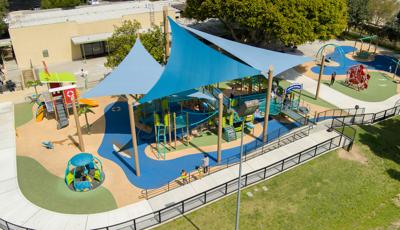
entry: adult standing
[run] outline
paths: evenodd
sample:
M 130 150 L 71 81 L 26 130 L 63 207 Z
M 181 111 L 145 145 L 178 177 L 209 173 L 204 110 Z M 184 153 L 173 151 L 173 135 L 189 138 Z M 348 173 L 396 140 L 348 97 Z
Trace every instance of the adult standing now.
M 207 154 L 204 154 L 204 158 L 202 160 L 202 165 L 204 174 L 208 172 L 209 168 L 209 158 Z
M 336 74 L 337 76 L 336 72 L 333 72 L 331 75 L 330 87 L 331 86 L 335 83 Z

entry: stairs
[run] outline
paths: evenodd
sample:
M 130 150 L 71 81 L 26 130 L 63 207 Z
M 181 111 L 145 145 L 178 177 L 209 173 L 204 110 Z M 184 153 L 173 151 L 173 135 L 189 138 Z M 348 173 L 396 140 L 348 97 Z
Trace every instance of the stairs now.
M 57 99 L 55 102 L 55 108 L 58 116 L 58 120 L 57 129 L 61 129 L 69 125 L 69 121 L 67 116 L 65 107 L 62 99 Z
M 235 131 L 234 127 L 230 126 L 226 125 L 223 131 L 223 138 L 228 142 L 229 142 L 233 141 L 237 139 L 236 131 Z
M 165 161 L 166 157 L 166 127 L 162 125 L 159 125 L 157 131 L 157 151 L 158 155 L 157 156 L 159 160 L 162 156 Z
M 27 82 L 32 81 L 36 81 L 35 76 L 32 69 L 25 69 L 27 70 L 22 70 L 22 73 L 23 83 L 25 87 L 27 84 Z

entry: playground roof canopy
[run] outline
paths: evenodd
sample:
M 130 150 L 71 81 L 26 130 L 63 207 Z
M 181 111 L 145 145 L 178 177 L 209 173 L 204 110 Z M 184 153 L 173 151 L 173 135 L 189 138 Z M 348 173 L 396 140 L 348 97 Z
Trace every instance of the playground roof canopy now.
M 311 58 L 281 53 L 267 50 L 243 44 L 225 39 L 179 25 L 169 18 L 172 30 L 172 43 L 171 54 L 164 71 L 159 80 L 148 93 L 140 102 L 143 103 L 191 89 L 220 82 L 258 75 L 267 70 L 268 65 L 273 66 L 275 75 L 300 64 L 312 60 Z M 189 31 L 214 44 L 236 58 L 236 59 L 222 53 L 210 47 L 198 39 L 192 34 Z
M 70 163 L 74 166 L 76 167 L 83 166 L 90 164 L 93 160 L 94 159 L 92 155 L 93 154 L 85 153 L 79 153 L 70 159 Z
M 71 73 L 67 72 L 57 73 L 53 73 L 47 74 L 47 73 L 43 71 L 39 73 L 39 79 L 41 82 L 42 83 L 75 83 L 76 81 L 75 75 Z
M 274 76 L 275 76 L 293 67 L 304 63 L 313 60 L 310 58 L 305 56 L 301 56 L 283 53 L 260 48 L 240 43 L 226 39 L 216 36 L 191 28 L 185 26 L 181 26 L 187 30 L 208 41 L 214 44 L 256 69 L 262 71 L 267 71 L 270 65 L 274 70 Z
M 169 17 L 172 30 L 172 44 L 171 53 L 166 66 L 159 80 L 154 86 L 140 101 L 142 103 L 148 102 L 160 98 L 203 86 L 225 81 L 251 76 L 260 75 L 260 71 L 217 51 L 203 43 L 183 28 L 178 25 Z
M 164 68 L 149 54 L 138 38 L 132 49 L 122 62 L 102 81 L 95 87 L 83 95 L 83 98 L 130 94 L 145 94 L 150 90 L 160 77 Z

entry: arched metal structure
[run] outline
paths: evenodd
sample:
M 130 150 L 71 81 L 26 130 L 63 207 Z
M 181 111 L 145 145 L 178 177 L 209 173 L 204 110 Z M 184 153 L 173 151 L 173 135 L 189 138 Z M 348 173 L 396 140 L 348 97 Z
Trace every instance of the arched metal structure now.
M 318 51 L 316 55 L 316 61 L 317 63 L 321 63 L 322 56 L 325 54 L 326 58 L 331 58 L 336 62 L 341 63 L 339 64 L 344 64 L 345 60 L 345 53 L 343 49 L 338 45 L 330 43 L 331 44 L 326 44 L 321 47 Z M 334 47 L 334 49 L 333 53 L 328 54 L 324 53 L 325 49 L 329 47 Z M 333 55 L 336 55 L 337 60 L 334 59 L 335 56 Z

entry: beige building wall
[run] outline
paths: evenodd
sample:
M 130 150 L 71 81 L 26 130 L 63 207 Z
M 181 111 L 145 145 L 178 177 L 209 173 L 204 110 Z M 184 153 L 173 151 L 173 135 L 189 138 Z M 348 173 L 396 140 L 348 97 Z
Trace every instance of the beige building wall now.
M 146 29 L 151 27 L 151 18 L 150 13 L 143 13 L 141 14 L 127 15 L 117 19 L 112 19 L 100 21 L 83 23 L 79 23 L 71 21 L 69 22 L 34 26 L 19 28 L 10 28 L 9 31 L 18 65 L 22 69 L 29 68 L 31 64 L 36 67 L 38 66 L 42 66 L 42 61 L 46 61 L 47 64 L 52 64 L 65 62 L 82 59 L 82 55 L 80 45 L 74 45 L 71 39 L 72 37 L 95 34 L 106 33 L 114 31 L 115 26 L 120 26 L 124 20 L 136 20 L 141 23 L 142 28 Z M 163 21 L 163 11 L 154 12 L 154 21 L 155 25 L 161 25 Z M 171 9 L 168 15 L 175 19 L 175 12 Z M 43 57 L 43 50 L 47 50 L 49 55 L 48 57 Z

